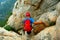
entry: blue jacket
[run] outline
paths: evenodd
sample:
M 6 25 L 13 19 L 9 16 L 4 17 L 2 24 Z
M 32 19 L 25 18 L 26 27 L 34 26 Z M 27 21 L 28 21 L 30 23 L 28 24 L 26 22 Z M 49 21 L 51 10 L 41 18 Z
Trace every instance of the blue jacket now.
M 32 18 L 26 18 L 23 20 L 23 24 L 25 20 L 29 19 L 31 22 L 31 26 L 33 22 L 34 24 L 34 19 Z

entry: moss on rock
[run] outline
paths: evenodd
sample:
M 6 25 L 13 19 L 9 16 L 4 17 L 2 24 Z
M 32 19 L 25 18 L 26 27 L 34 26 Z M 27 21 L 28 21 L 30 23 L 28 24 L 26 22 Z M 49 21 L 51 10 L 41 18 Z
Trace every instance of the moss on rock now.
M 9 31 L 13 30 L 14 29 L 10 26 L 8 25 L 3 28 Z

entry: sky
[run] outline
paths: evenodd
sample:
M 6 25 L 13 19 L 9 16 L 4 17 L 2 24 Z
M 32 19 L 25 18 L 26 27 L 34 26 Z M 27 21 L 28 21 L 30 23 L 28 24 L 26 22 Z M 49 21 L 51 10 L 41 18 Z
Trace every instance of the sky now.
M 17 0 L 0 0 L 0 19 L 4 18 L 2 19 L 4 19 L 7 14 L 8 16 L 8 13 L 12 11 L 14 4 L 16 1 Z
M 5 0 L 0 0 L 0 2 L 3 2 L 7 0 Z
M 0 0 L 0 2 L 3 2 L 5 0 Z
M 5 22 L 8 17 L 8 16 L 12 15 L 9 13 L 11 13 L 14 6 L 14 3 L 17 1 L 15 0 L 0 0 L 0 25 L 1 27 L 1 23 L 5 23 Z
M 6 0 L 0 0 L 0 6 L 6 3 L 8 1 Z

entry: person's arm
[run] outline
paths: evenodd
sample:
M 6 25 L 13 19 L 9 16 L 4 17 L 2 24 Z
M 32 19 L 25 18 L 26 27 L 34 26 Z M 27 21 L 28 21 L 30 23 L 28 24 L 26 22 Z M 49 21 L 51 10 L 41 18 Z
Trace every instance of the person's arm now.
M 43 22 L 42 21 L 38 22 L 35 22 L 33 18 L 29 19 L 32 21 L 30 22 L 36 25 L 39 24 L 43 24 Z

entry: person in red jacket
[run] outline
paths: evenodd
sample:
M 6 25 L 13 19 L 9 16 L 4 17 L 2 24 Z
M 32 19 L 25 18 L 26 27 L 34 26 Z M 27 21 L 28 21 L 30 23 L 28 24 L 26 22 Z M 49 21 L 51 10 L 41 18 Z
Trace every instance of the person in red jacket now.
M 36 24 L 34 25 L 41 24 L 45 24 L 41 21 L 39 22 L 35 22 L 33 18 L 30 16 L 30 12 L 26 12 L 26 16 L 25 14 L 26 17 L 23 21 L 23 25 L 24 25 L 23 29 L 26 33 L 27 31 L 27 34 L 30 34 L 32 30 L 32 24 Z M 40 29 L 41 31 L 41 28 Z M 34 29 L 33 28 L 33 30 L 34 30 Z
M 32 17 L 31 19 L 30 12 L 26 12 L 26 16 L 25 14 L 26 17 L 23 21 L 24 26 L 23 29 L 23 30 L 27 32 L 27 34 L 30 34 L 32 29 L 32 24 L 34 23 L 34 19 Z
M 36 24 L 42 24 L 43 22 L 42 21 L 38 22 L 35 22 L 33 18 L 30 16 L 30 12 L 26 12 L 26 16 L 25 14 L 26 18 L 24 20 L 23 18 L 23 23 L 24 27 L 23 28 L 25 34 L 27 38 L 27 39 L 31 39 L 30 38 L 29 34 L 31 34 L 31 32 L 33 32 L 34 31 L 33 35 L 35 32 L 36 34 L 35 30 L 33 28 L 33 31 L 32 30 L 32 24 L 38 25 Z M 36 29 L 39 29 L 37 30 L 36 31 L 40 30 L 39 31 L 43 29 L 45 29 L 40 27 Z

